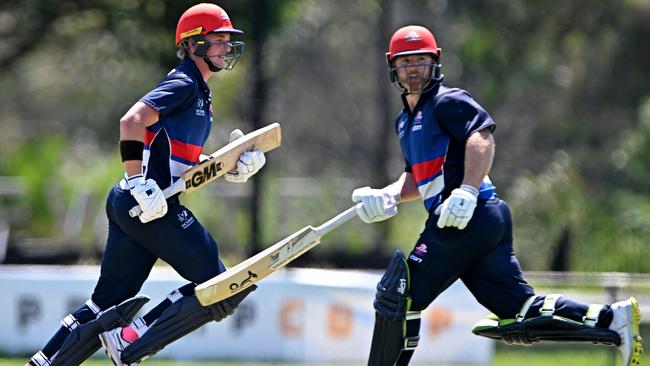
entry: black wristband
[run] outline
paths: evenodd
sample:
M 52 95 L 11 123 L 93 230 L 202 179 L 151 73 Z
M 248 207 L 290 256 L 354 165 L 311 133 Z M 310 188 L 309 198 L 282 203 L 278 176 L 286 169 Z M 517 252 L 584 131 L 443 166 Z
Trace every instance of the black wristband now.
M 142 141 L 128 140 L 120 140 L 120 149 L 121 157 L 123 162 L 129 160 L 142 160 L 144 147 L 144 143 Z

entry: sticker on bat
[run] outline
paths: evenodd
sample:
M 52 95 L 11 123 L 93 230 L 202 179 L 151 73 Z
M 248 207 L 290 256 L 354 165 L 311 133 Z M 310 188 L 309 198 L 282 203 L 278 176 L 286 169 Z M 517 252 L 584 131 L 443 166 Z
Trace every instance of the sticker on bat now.
M 238 285 L 235 281 L 229 285 L 230 290 L 234 292 L 235 291 L 248 285 L 251 284 L 253 279 L 258 277 L 259 276 L 255 273 L 249 270 L 248 273 L 248 277 L 240 283 Z
M 197 171 L 192 175 L 190 180 L 186 181 L 186 189 L 192 187 L 197 187 L 201 185 L 210 179 L 214 176 L 216 176 L 217 172 L 222 171 L 222 162 L 213 162 L 210 164 L 201 171 Z

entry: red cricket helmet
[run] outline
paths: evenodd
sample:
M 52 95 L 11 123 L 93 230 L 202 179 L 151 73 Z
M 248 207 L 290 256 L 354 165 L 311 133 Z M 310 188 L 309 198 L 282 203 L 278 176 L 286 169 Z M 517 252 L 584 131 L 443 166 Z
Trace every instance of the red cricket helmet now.
M 442 79 L 440 71 L 441 66 L 440 61 L 441 51 L 431 31 L 424 27 L 416 25 L 408 25 L 397 30 L 392 36 L 389 45 L 389 52 L 386 53 L 387 66 L 391 83 L 403 93 L 409 94 L 410 92 L 406 87 L 399 82 L 397 75 L 397 67 L 392 63 L 397 57 L 416 54 L 430 54 L 434 57 L 431 66 L 430 75 L 420 92 L 424 92 L 436 86 Z
M 433 54 L 435 58 L 439 57 L 441 52 L 432 33 L 425 27 L 414 25 L 410 25 L 401 28 L 396 31 L 391 38 L 389 46 L 389 51 L 386 55 L 388 61 L 392 61 L 395 57 L 412 54 L 417 54 L 428 53 Z
M 176 30 L 176 45 L 178 45 L 185 39 L 199 34 L 204 36 L 209 33 L 216 32 L 224 32 L 237 34 L 241 34 L 244 32 L 234 28 L 228 15 L 222 8 L 214 4 L 202 3 L 191 7 L 182 14 L 178 22 Z
M 223 55 L 224 65 L 219 65 L 214 64 L 207 53 L 212 43 L 209 42 L 205 36 L 209 33 L 220 33 L 241 34 L 244 32 L 234 28 L 225 10 L 214 4 L 202 3 L 191 7 L 182 14 L 178 22 L 176 30 L 176 45 L 183 47 L 188 51 L 190 42 L 194 42 L 196 48 L 193 52 L 193 54 L 203 59 L 206 63 L 211 71 L 216 72 L 222 69 L 231 70 L 242 55 L 245 47 L 244 42 L 238 41 L 231 41 L 227 42 L 229 51 Z

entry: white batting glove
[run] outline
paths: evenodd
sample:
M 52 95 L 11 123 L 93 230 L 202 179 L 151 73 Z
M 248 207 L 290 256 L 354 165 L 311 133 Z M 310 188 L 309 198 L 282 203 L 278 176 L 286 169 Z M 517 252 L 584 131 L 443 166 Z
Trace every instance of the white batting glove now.
M 367 223 L 370 223 L 382 221 L 394 216 L 398 213 L 397 202 L 394 196 L 383 189 L 373 189 L 368 186 L 356 189 L 352 192 L 352 202 L 360 202 L 363 204 L 355 206 L 357 214 L 361 220 Z
M 256 150 L 252 151 L 247 151 L 241 154 L 237 163 L 237 169 L 226 173 L 224 177 L 226 181 L 236 183 L 244 183 L 264 166 L 266 161 L 265 154 L 260 150 Z M 231 132 L 229 140 L 231 142 L 243 136 L 243 134 L 240 129 L 236 129 Z
M 131 194 L 138 203 L 142 211 L 139 218 L 142 223 L 146 223 L 164 216 L 168 210 L 167 202 L 162 191 L 153 179 L 149 179 L 145 180 L 142 173 L 126 178 Z
M 440 216 L 437 222 L 437 226 L 440 228 L 449 227 L 447 226 L 455 227 L 461 230 L 466 227 L 472 216 L 477 204 L 477 199 L 479 192 L 475 187 L 464 184 L 461 187 L 453 190 L 448 198 L 437 208 L 436 213 L 440 213 Z

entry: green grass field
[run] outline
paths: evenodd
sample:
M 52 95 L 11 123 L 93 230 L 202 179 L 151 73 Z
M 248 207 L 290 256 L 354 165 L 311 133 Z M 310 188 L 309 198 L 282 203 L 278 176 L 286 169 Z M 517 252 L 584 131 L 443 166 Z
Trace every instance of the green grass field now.
M 596 346 L 581 346 L 577 348 L 563 349 L 559 350 L 555 347 L 537 346 L 531 347 L 498 346 L 493 366 L 563 366 L 567 365 L 574 366 L 615 366 L 620 365 L 619 356 L 608 347 Z M 178 366 L 182 365 L 195 366 L 252 366 L 257 365 L 272 366 L 307 366 L 306 364 L 290 363 L 247 363 L 225 362 L 195 362 L 160 360 L 153 359 L 143 363 L 143 365 L 158 366 Z M 0 366 L 7 366 L 24 365 L 26 359 L 5 358 L 0 360 Z M 110 361 L 99 359 L 93 359 L 83 364 L 85 366 L 111 366 Z M 644 355 L 640 365 L 650 365 L 650 356 Z M 336 366 L 363 366 L 360 364 L 336 364 Z
M 613 347 L 574 343 L 563 345 L 556 343 L 536 344 L 531 347 L 505 345 L 500 343 L 496 343 L 495 356 L 491 366 L 617 366 L 621 364 L 619 352 Z M 315 366 L 314 364 L 257 362 L 197 362 L 162 360 L 154 358 L 146 361 L 141 365 L 154 366 L 178 366 L 182 365 L 193 366 Z M 0 366 L 23 366 L 28 358 L 0 358 Z M 113 366 L 109 359 L 94 358 L 84 363 L 83 366 Z M 650 354 L 643 353 L 640 364 L 650 366 Z M 339 363 L 332 366 L 363 366 L 366 364 L 347 364 Z M 320 364 L 317 366 L 331 366 L 324 364 Z M 452 366 L 462 366 L 457 363 Z M 446 366 L 437 364 L 436 366 Z

